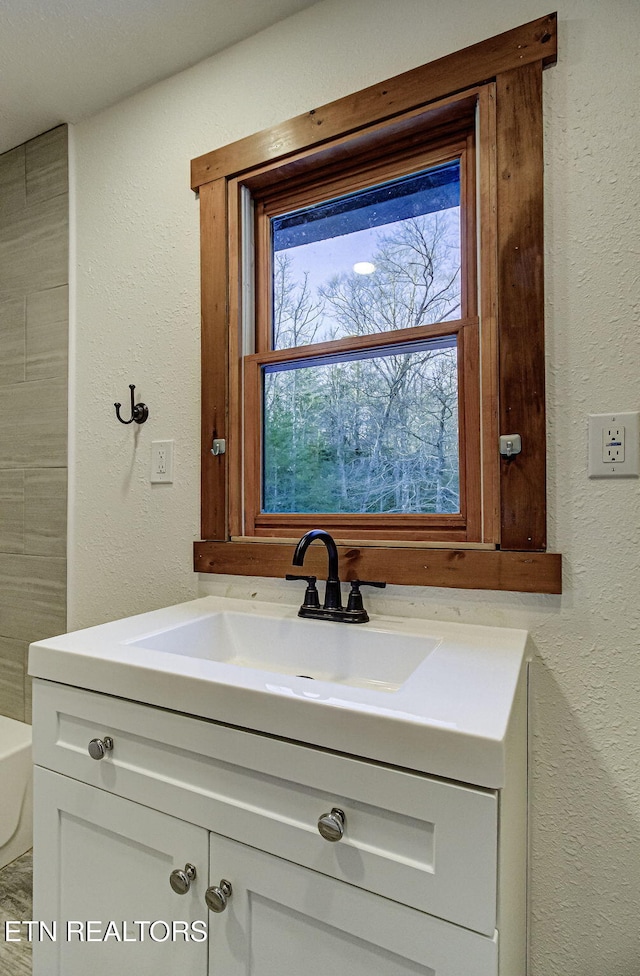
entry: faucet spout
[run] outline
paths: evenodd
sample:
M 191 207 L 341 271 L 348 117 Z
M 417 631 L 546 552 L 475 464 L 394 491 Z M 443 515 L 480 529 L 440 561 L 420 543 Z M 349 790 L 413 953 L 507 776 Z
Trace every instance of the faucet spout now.
M 366 623 L 370 619 L 363 605 L 360 590 L 361 585 L 384 587 L 385 582 L 368 582 L 357 579 L 351 580 L 351 591 L 346 609 L 342 607 L 341 586 L 338 574 L 338 552 L 334 539 L 326 530 L 314 529 L 304 534 L 297 544 L 292 560 L 293 565 L 302 566 L 308 548 L 313 541 L 320 540 L 326 546 L 328 558 L 328 576 L 326 584 L 324 605 L 320 608 L 317 592 L 315 586 L 316 576 L 285 575 L 287 580 L 306 580 L 308 585 L 304 600 L 298 612 L 299 617 L 337 621 L 348 623 Z
M 302 566 L 306 552 L 310 544 L 317 539 L 323 542 L 327 550 L 328 558 L 328 574 L 325 595 L 324 609 L 335 610 L 342 610 L 340 583 L 338 575 L 338 551 L 334 540 L 329 533 L 321 529 L 312 529 L 303 535 L 296 547 L 292 561 L 293 565 Z

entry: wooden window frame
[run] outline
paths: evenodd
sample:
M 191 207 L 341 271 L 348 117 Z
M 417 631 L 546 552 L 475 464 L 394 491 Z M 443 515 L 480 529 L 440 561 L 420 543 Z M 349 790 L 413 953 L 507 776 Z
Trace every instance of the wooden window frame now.
M 256 352 L 244 357 L 244 425 L 243 438 L 244 522 L 229 525 L 231 537 L 300 537 L 311 525 L 321 525 L 338 539 L 413 541 L 427 540 L 452 543 L 481 540 L 480 447 L 480 393 L 478 384 L 479 332 L 475 279 L 476 223 L 475 174 L 468 171 L 475 165 L 473 117 L 468 117 L 462 133 L 421 146 L 390 154 L 385 144 L 382 158 L 369 157 L 318 181 L 316 156 L 307 162 L 307 180 L 296 188 L 282 191 L 282 174 L 276 176 L 271 193 L 263 186 L 256 201 Z M 442 337 L 455 335 L 458 353 L 461 511 L 454 514 L 395 514 L 391 515 L 343 514 L 266 514 L 261 511 L 262 460 L 259 449 L 262 420 L 261 367 L 269 364 L 306 360 L 337 352 L 346 353 Z M 461 250 L 464 254 L 460 317 L 442 323 L 279 350 L 271 350 L 271 250 L 270 221 L 273 216 L 362 188 L 458 159 L 461 164 Z M 236 389 L 229 389 L 230 410 L 235 410 Z M 250 187 L 251 179 L 243 178 L 241 184 Z
M 555 593 L 561 592 L 561 557 L 546 549 L 542 164 L 542 69 L 557 59 L 556 14 L 538 20 L 411 71 L 192 160 L 192 188 L 199 192 L 201 215 L 202 325 L 202 539 L 194 548 L 194 568 L 200 572 L 279 576 L 289 570 L 293 544 L 300 533 L 324 520 L 303 516 L 288 523 L 301 531 L 288 538 L 242 538 L 242 408 L 240 397 L 243 381 L 241 196 L 245 187 L 263 198 L 273 194 L 280 180 L 290 188 L 308 181 L 310 168 L 321 180 L 348 160 L 366 159 L 390 142 L 409 153 L 423 140 L 428 125 L 431 143 L 441 133 L 445 142 L 470 107 L 479 114 L 479 130 L 492 164 L 482 166 L 479 191 L 481 271 L 479 360 L 482 364 L 482 428 L 483 542 L 470 544 L 451 535 L 416 541 L 407 525 L 386 540 L 349 534 L 357 527 L 345 520 L 339 547 L 344 578 L 383 578 L 392 583 Z M 522 434 L 523 453 L 509 460 L 498 459 L 497 433 L 517 433 Z M 307 557 L 311 570 L 321 576 L 324 562 L 313 546 Z M 212 437 L 227 439 L 227 453 L 213 457 L 211 450 Z M 268 354 L 262 349 L 246 363 L 254 372 Z M 468 317 L 464 328 L 477 329 L 475 317 Z

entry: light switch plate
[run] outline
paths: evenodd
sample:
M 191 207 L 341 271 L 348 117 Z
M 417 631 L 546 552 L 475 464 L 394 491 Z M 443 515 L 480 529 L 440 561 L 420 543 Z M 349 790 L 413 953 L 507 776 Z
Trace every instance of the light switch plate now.
M 619 412 L 609 414 L 589 415 L 589 451 L 588 474 L 590 478 L 620 477 L 638 477 L 640 473 L 640 412 Z

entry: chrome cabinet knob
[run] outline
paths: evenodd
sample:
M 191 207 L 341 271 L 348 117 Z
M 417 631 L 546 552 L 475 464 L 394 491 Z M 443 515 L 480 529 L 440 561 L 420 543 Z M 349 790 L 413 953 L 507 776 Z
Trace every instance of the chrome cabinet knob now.
M 176 869 L 171 872 L 170 877 L 170 885 L 174 892 L 180 895 L 186 894 L 189 890 L 192 882 L 196 876 L 196 869 L 194 865 L 187 863 L 184 869 Z
M 90 741 L 88 747 L 88 751 L 91 758 L 95 760 L 100 760 L 104 758 L 107 752 L 110 752 L 113 748 L 114 744 L 113 739 L 109 736 L 105 736 L 103 739 L 95 738 Z
M 208 909 L 216 913 L 220 913 L 226 910 L 228 901 L 232 894 L 232 887 L 231 883 L 223 879 L 218 886 L 212 886 L 207 889 L 205 893 L 205 899 Z
M 337 842 L 342 839 L 346 825 L 346 819 L 345 814 L 341 809 L 333 807 L 330 813 L 323 814 L 318 821 L 318 831 L 324 839 L 330 842 Z

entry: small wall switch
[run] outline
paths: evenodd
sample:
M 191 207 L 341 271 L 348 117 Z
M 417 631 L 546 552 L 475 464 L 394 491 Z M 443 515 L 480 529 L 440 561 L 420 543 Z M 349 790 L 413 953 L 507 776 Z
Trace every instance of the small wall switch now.
M 151 448 L 151 475 L 150 479 L 151 483 L 173 483 L 173 452 L 174 440 L 168 440 L 166 441 L 152 441 Z
M 589 415 L 589 458 L 588 473 L 590 478 L 611 477 L 636 477 L 640 475 L 640 412 Z

